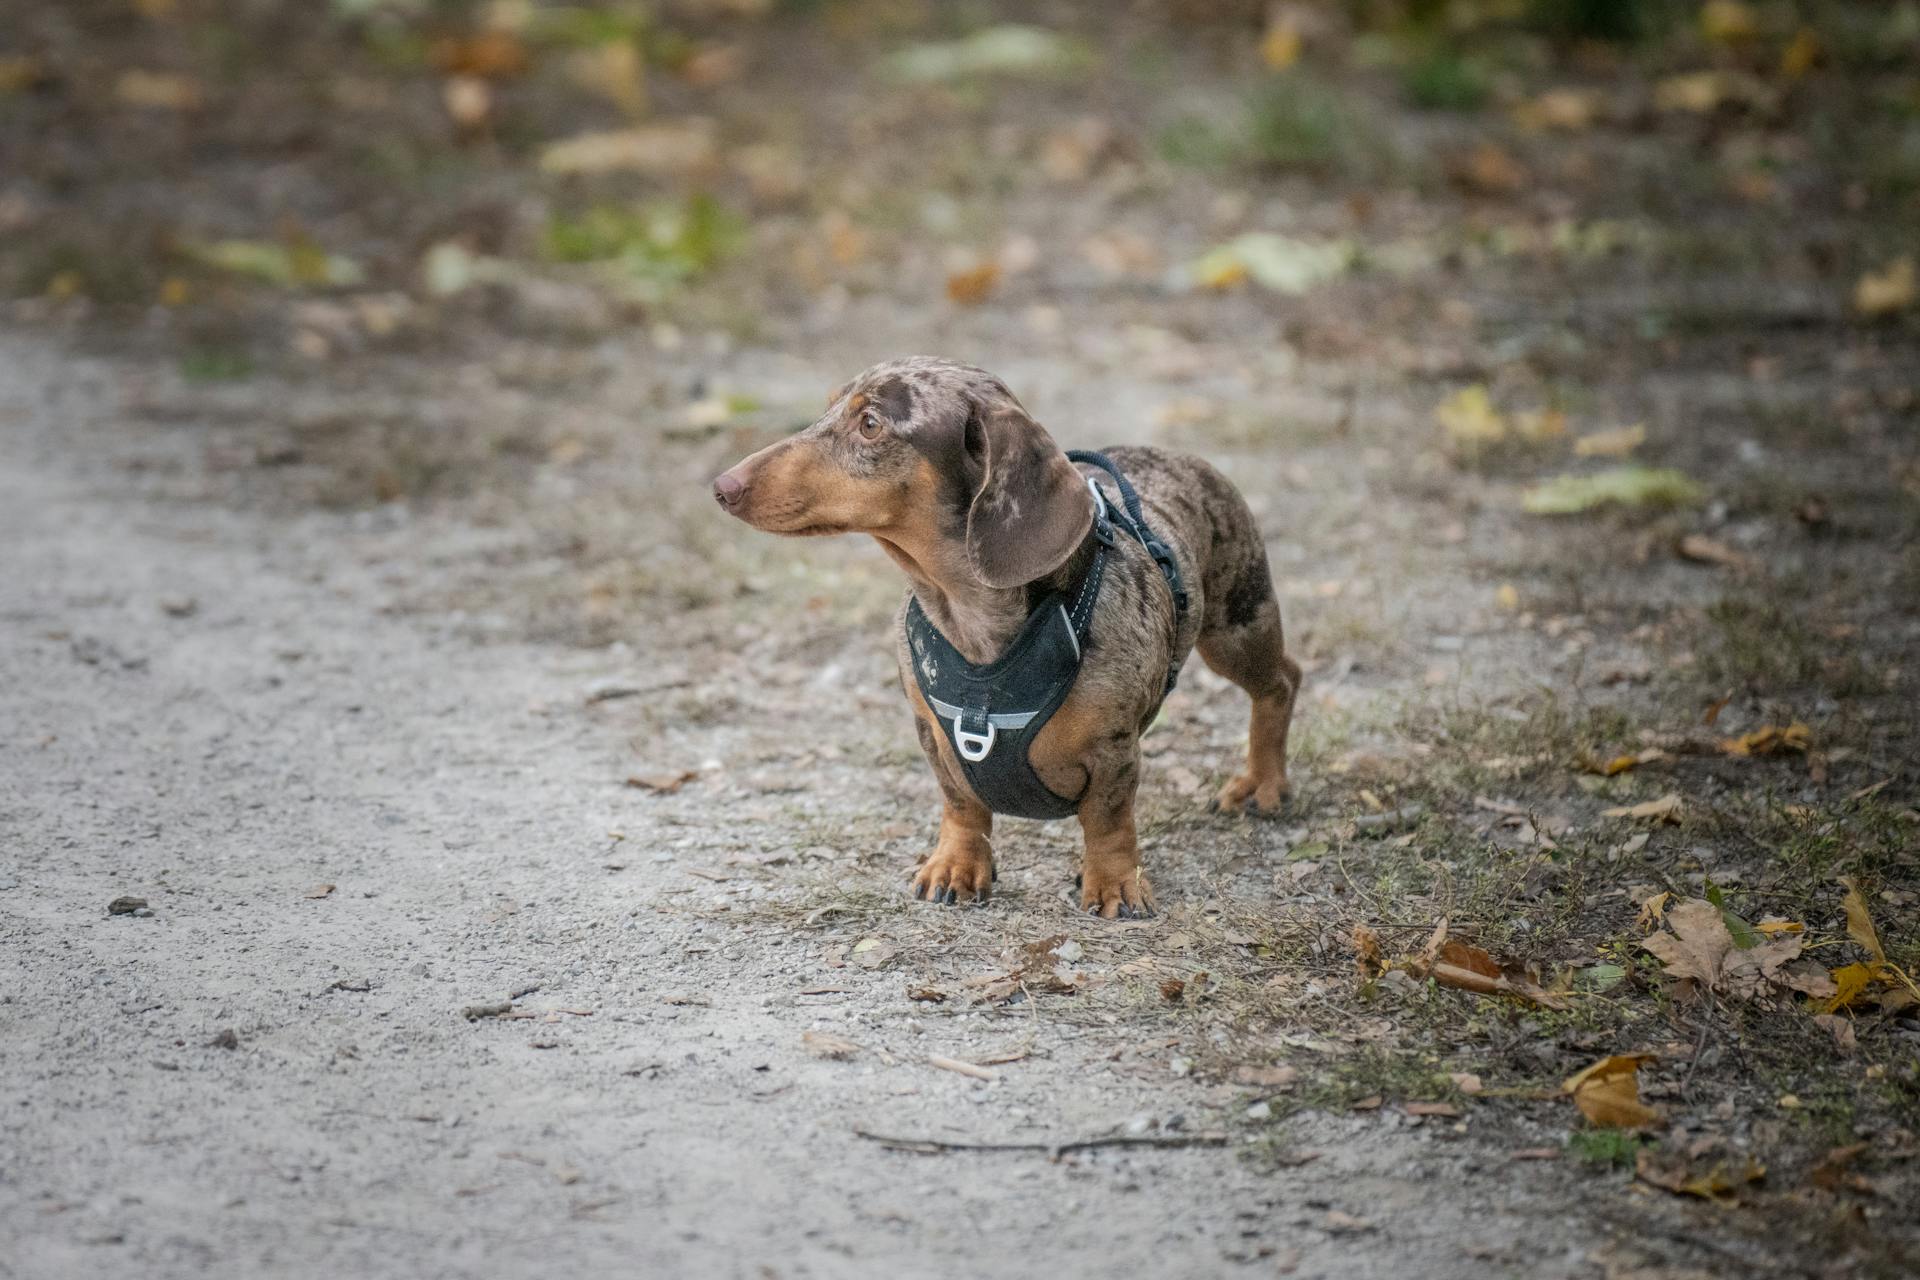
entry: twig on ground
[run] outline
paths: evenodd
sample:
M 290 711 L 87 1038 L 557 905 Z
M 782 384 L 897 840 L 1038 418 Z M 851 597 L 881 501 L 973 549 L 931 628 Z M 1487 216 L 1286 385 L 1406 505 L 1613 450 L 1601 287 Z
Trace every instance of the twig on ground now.
M 1039 1152 L 1056 1161 L 1068 1153 L 1107 1147 L 1131 1146 L 1168 1148 L 1225 1146 L 1229 1137 L 1223 1132 L 1203 1131 L 1186 1134 L 1146 1135 L 1116 1134 L 1056 1143 L 1034 1142 L 978 1142 L 884 1135 L 856 1127 L 853 1132 L 857 1137 L 878 1143 L 891 1149 L 921 1154 L 939 1154 L 951 1151 L 1009 1152 Z

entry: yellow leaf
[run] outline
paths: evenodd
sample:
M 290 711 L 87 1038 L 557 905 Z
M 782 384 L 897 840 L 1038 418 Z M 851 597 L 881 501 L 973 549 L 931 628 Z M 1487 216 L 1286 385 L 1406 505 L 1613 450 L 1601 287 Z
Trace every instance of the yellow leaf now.
M 1770 936 L 1802 933 L 1806 930 L 1803 922 L 1776 919 L 1764 919 L 1753 926 L 1758 932 Z
M 1670 822 L 1678 824 L 1681 799 L 1678 793 L 1670 793 L 1657 799 L 1630 806 L 1606 809 L 1601 816 L 1613 818 L 1653 819 L 1658 823 Z
M 1869 272 L 1862 275 L 1856 285 L 1853 300 L 1855 309 L 1865 316 L 1880 316 L 1903 310 L 1913 305 L 1920 296 L 1920 283 L 1916 279 L 1915 259 L 1909 255 L 1895 260 L 1878 272 Z
M 1515 108 L 1513 114 L 1514 120 L 1524 128 L 1536 130 L 1557 129 L 1571 131 L 1584 130 L 1590 126 L 1604 104 L 1603 96 L 1597 91 L 1573 88 L 1558 88 L 1545 92 Z
M 1279 71 L 1292 67 L 1299 59 L 1303 45 L 1302 36 L 1294 16 L 1288 13 L 1276 13 L 1266 30 L 1260 46 L 1262 60 L 1269 69 Z
M 1850 1007 L 1872 984 L 1875 976 L 1873 969 L 1866 965 L 1856 963 L 1832 970 L 1829 975 L 1836 988 L 1835 994 L 1826 1001 L 1823 1011 L 1830 1013 Z
M 1782 75 L 1789 79 L 1797 79 L 1810 70 L 1821 54 L 1821 46 L 1817 35 L 1811 28 L 1801 27 L 1782 53 L 1780 68 Z
M 1666 907 L 1672 896 L 1670 892 L 1661 892 L 1643 901 L 1640 905 L 1640 911 L 1637 923 L 1642 930 L 1651 930 L 1664 920 Z
M 1515 611 L 1520 607 L 1520 598 L 1517 589 L 1511 584 L 1502 584 L 1495 593 L 1495 602 L 1497 607 L 1504 611 L 1510 612 Z
M 1228 256 L 1206 258 L 1196 270 L 1196 279 L 1201 286 L 1221 290 L 1231 289 L 1245 283 L 1250 274 L 1245 263 L 1237 258 Z
M 1581 457 L 1625 458 L 1646 441 L 1647 433 L 1644 422 L 1628 426 L 1582 435 L 1574 443 L 1574 453 Z
M 1701 8 L 1700 21 L 1703 35 L 1709 40 L 1724 43 L 1737 43 L 1752 39 L 1759 34 L 1759 24 L 1751 8 L 1738 0 L 1709 0 Z
M 1783 728 L 1769 724 L 1739 737 L 1723 739 L 1720 744 L 1722 750 L 1729 755 L 1746 757 L 1751 756 L 1768 756 L 1785 752 L 1807 752 L 1811 743 L 1811 730 L 1805 723 L 1795 722 Z
M 1605 1128 L 1639 1128 L 1662 1125 L 1664 1121 L 1660 1115 L 1640 1101 L 1636 1074 L 1642 1065 L 1655 1060 L 1652 1054 L 1613 1055 L 1590 1066 L 1563 1082 L 1563 1092 L 1572 1097 L 1576 1106 L 1592 1125 Z
M 1507 421 L 1493 408 L 1487 388 L 1480 383 L 1461 389 L 1436 408 L 1435 417 L 1451 441 L 1458 445 L 1475 446 L 1499 441 L 1507 435 Z
M 1876 969 L 1886 963 L 1886 957 L 1864 897 L 1855 882 L 1849 877 L 1843 877 L 1840 882 L 1847 890 L 1843 905 L 1846 913 L 1849 936 L 1873 957 Z
M 192 78 L 179 74 L 132 69 L 122 73 L 115 85 L 116 96 L 123 102 L 138 108 L 188 111 L 199 105 L 201 96 L 198 84 Z

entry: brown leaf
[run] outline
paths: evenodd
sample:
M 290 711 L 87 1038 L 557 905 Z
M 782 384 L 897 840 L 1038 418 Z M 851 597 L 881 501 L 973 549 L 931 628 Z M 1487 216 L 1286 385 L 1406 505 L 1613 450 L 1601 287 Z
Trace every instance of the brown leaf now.
M 912 1002 L 941 1003 L 947 1000 L 947 994 L 935 988 L 928 986 L 923 986 L 908 990 L 908 997 Z
M 1351 945 L 1355 955 L 1356 966 L 1363 981 L 1372 981 L 1383 975 L 1388 967 L 1376 932 L 1364 924 L 1354 926 L 1351 938 Z
M 1403 1105 L 1402 1109 L 1406 1114 L 1414 1116 L 1448 1118 L 1457 1117 L 1461 1114 L 1458 1108 L 1450 1104 L 1442 1102 L 1408 1102 Z
M 1542 1007 L 1556 1009 L 1567 1007 L 1567 1000 L 1525 979 L 1493 976 L 1447 963 L 1438 963 L 1433 966 L 1427 975 L 1441 985 L 1472 991 L 1480 994 L 1507 995 L 1527 1000 Z
M 1719 716 L 1732 699 L 1733 694 L 1729 693 L 1710 704 L 1704 711 L 1702 717 L 1702 724 L 1711 727 L 1716 723 Z
M 1664 921 L 1667 905 L 1673 894 L 1664 891 L 1647 898 L 1640 905 L 1637 926 L 1644 931 L 1656 928 Z
M 429 62 L 443 74 L 469 75 L 489 78 L 504 78 L 520 75 L 528 65 L 527 50 L 517 37 L 505 30 L 492 30 L 466 37 L 448 37 L 435 42 L 428 52 Z
M 1877 964 L 1885 964 L 1886 957 L 1864 896 L 1852 878 L 1844 877 L 1839 881 L 1847 890 L 1843 903 L 1846 915 L 1849 937 L 1868 952 Z
M 681 770 L 631 775 L 625 781 L 626 786 L 664 794 L 676 793 L 686 783 L 698 777 L 698 770 Z
M 850 1058 L 859 1051 L 860 1046 L 854 1042 L 829 1032 L 808 1029 L 802 1036 L 803 1047 L 814 1056 L 831 1060 L 844 1060 Z
M 1720 1160 L 1699 1168 L 1684 1151 L 1642 1148 L 1636 1159 L 1636 1175 L 1642 1181 L 1678 1194 L 1685 1194 L 1722 1202 L 1733 1201 L 1740 1186 L 1763 1179 L 1765 1167 L 1745 1156 L 1736 1161 Z
M 1160 983 L 1160 993 L 1163 999 L 1170 1003 L 1179 1003 L 1183 998 L 1186 984 L 1183 980 L 1176 978 L 1170 978 Z
M 1858 1189 L 1859 1175 L 1848 1174 L 1849 1168 L 1857 1158 L 1868 1150 L 1870 1144 L 1863 1142 L 1831 1149 L 1809 1173 L 1809 1181 L 1820 1188 L 1830 1191 L 1837 1191 L 1844 1188 Z
M 988 261 L 971 268 L 953 272 L 947 276 L 945 288 L 947 298 L 958 305 L 971 306 L 984 302 L 993 291 L 1000 278 L 1001 270 L 997 263 Z
M 1697 563 L 1710 564 L 1744 571 L 1752 567 L 1752 559 L 1723 542 L 1703 534 L 1694 533 L 1683 536 L 1677 547 L 1680 557 Z
M 1295 1068 L 1282 1064 L 1269 1066 L 1242 1065 L 1235 1068 L 1232 1074 L 1232 1081 L 1237 1084 L 1276 1089 L 1291 1088 L 1299 1075 Z
M 1603 811 L 1602 816 L 1612 818 L 1651 819 L 1658 823 L 1678 823 L 1681 798 L 1677 793 L 1670 793 L 1657 799 L 1630 806 L 1611 808 Z
M 1640 1101 L 1637 1080 L 1639 1067 L 1656 1059 L 1652 1054 L 1610 1055 L 1563 1082 L 1563 1092 L 1571 1096 L 1578 1108 L 1592 1125 L 1607 1128 L 1635 1128 L 1656 1127 L 1665 1123 L 1663 1117 Z
M 1783 728 L 1769 724 L 1744 735 L 1721 740 L 1720 747 L 1726 754 L 1734 756 L 1768 756 L 1788 751 L 1805 753 L 1811 744 L 1811 730 L 1805 723 L 1795 722 Z
M 1813 1016 L 1812 1021 L 1832 1036 L 1837 1050 L 1843 1055 L 1850 1056 L 1858 1049 L 1857 1038 L 1852 1019 L 1839 1014 L 1826 1013 Z

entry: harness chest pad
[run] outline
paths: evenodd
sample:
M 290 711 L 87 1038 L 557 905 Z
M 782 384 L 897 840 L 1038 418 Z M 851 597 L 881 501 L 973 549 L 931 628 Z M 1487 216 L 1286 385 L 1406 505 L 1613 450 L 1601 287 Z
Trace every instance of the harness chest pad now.
M 1160 569 L 1174 602 L 1176 634 L 1189 604 L 1176 559 L 1146 523 L 1137 494 L 1120 470 L 1103 453 L 1071 450 L 1069 460 L 1099 468 L 1111 478 L 1123 502 L 1112 508 L 1091 476 L 1087 482 L 1095 505 L 1092 558 L 1074 594 L 1052 591 L 1036 606 L 1004 653 L 986 665 L 972 665 L 929 620 L 916 597 L 909 600 L 904 622 L 915 681 L 953 750 L 975 795 L 996 814 L 1055 820 L 1076 814 L 1079 799 L 1059 796 L 1040 779 L 1028 758 L 1031 744 L 1071 692 L 1079 674 L 1107 564 L 1119 529 L 1140 543 Z M 1173 689 L 1180 665 L 1177 659 L 1169 665 L 1164 691 Z
M 1079 801 L 1057 795 L 1039 778 L 1028 757 L 1030 744 L 1070 693 L 1080 668 L 1080 642 L 1070 617 L 1068 597 L 1054 592 L 1029 617 L 1007 651 L 989 665 L 972 666 L 928 620 L 916 599 L 909 603 L 905 625 L 916 682 L 960 762 L 972 791 L 994 812 L 1011 816 L 1050 819 L 1072 816 Z

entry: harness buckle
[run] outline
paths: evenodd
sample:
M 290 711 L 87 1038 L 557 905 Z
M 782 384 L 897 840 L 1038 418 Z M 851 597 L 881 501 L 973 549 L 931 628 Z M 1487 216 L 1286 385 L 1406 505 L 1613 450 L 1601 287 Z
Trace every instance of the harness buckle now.
M 997 729 L 990 719 L 982 714 L 981 719 L 985 725 L 985 733 L 976 733 L 964 728 L 964 721 L 967 713 L 963 708 L 953 716 L 953 733 L 956 750 L 962 759 L 970 763 L 977 763 L 985 759 L 991 751 L 997 736 Z

